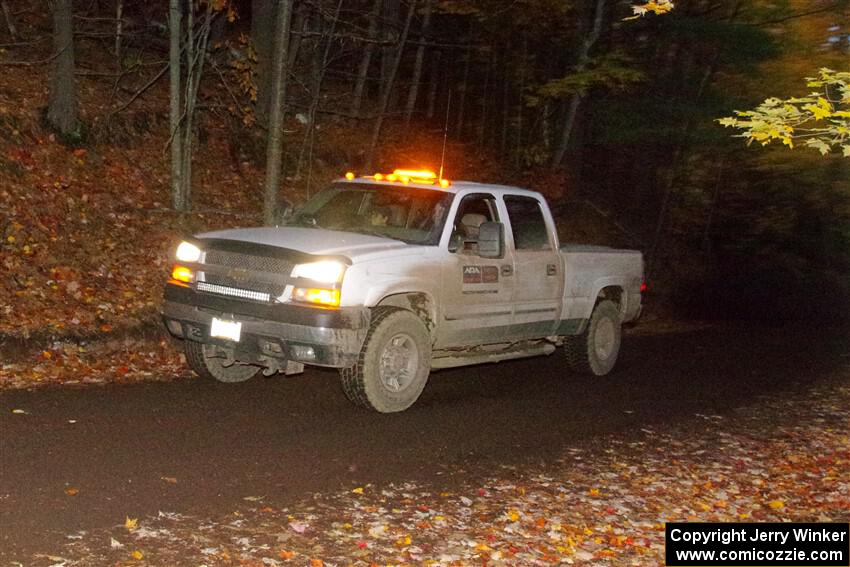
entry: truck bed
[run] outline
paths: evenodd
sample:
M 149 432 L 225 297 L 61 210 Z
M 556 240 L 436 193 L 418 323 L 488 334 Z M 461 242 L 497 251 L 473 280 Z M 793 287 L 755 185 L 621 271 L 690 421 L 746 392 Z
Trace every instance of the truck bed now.
M 568 243 L 560 247 L 560 252 L 564 263 L 565 283 L 563 299 L 564 305 L 562 319 L 584 319 L 590 316 L 600 290 L 610 286 L 618 286 L 625 290 L 623 305 L 624 320 L 628 321 L 636 317 L 639 310 L 640 290 L 643 274 L 643 261 L 641 251 L 610 248 L 610 247 Z

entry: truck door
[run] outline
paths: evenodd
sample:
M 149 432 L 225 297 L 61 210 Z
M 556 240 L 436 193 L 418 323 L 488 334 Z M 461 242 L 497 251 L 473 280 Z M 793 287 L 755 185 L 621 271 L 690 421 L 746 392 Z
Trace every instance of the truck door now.
M 474 193 L 462 197 L 453 220 L 453 226 L 447 254 L 442 266 L 443 290 L 443 311 L 437 347 L 471 345 L 498 342 L 507 336 L 512 321 L 513 265 L 509 255 L 502 259 L 483 258 L 478 255 L 477 246 L 478 228 L 484 221 L 500 221 L 496 197 L 488 193 Z
M 546 221 L 539 201 L 533 197 L 517 195 L 504 195 L 504 202 L 508 217 L 509 230 L 513 240 L 513 252 L 514 286 L 513 293 L 514 315 L 512 320 L 511 337 L 515 339 L 544 337 L 553 333 L 558 320 L 564 281 L 560 259 L 553 235 Z

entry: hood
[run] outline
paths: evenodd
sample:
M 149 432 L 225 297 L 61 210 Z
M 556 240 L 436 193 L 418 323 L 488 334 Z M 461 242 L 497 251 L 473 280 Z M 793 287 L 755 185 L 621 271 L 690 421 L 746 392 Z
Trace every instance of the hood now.
M 221 230 L 197 235 L 198 238 L 217 238 L 268 245 L 318 255 L 345 255 L 353 260 L 358 256 L 389 249 L 403 248 L 408 245 L 401 241 L 376 236 L 322 229 L 283 226 L 285 227 L 267 227 Z

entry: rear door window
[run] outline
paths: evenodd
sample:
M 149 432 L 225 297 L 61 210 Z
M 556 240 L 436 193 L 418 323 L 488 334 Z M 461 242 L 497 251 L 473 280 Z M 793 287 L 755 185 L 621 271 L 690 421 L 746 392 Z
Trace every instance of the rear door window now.
M 552 247 L 549 233 L 539 200 L 530 197 L 509 195 L 504 197 L 504 199 L 513 235 L 515 248 L 519 250 L 550 250 Z

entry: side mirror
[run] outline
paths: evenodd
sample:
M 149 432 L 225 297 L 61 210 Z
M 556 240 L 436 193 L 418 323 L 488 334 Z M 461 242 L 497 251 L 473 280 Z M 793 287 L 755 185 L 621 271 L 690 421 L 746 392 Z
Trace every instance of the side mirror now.
M 504 254 L 504 225 L 500 222 L 484 222 L 479 226 L 478 249 L 478 253 L 480 257 L 487 258 L 502 258 Z

